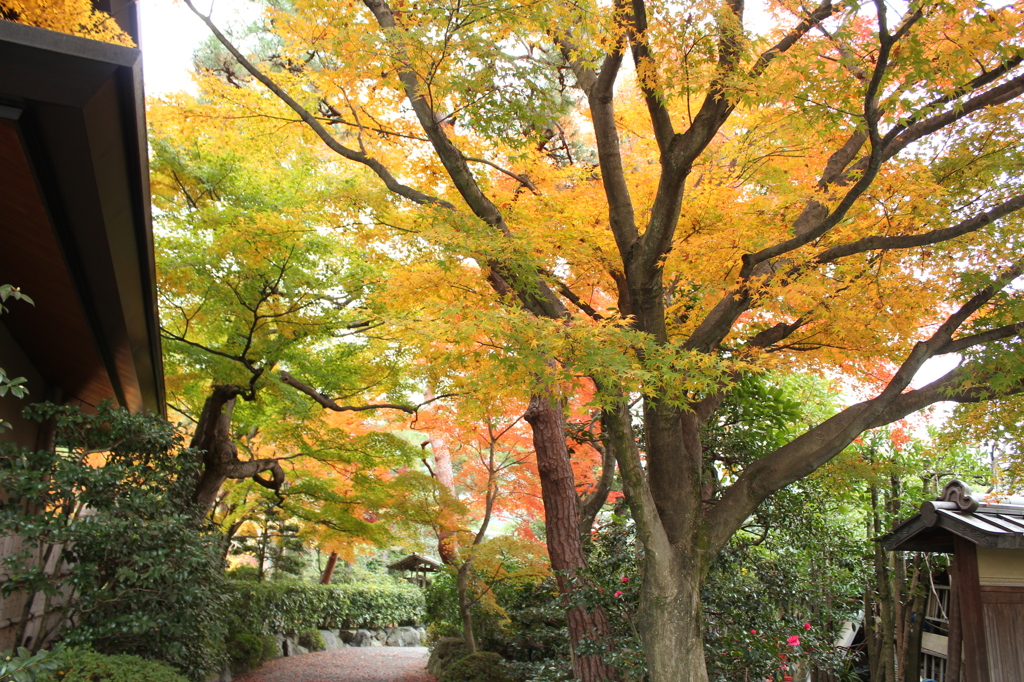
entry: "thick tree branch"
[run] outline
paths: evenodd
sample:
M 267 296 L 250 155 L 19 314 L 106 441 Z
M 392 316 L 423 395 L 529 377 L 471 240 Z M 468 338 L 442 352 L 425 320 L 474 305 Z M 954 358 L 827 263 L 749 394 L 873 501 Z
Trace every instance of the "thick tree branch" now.
M 454 210 L 455 206 L 449 202 L 416 190 L 399 182 L 381 162 L 363 153 L 344 146 L 323 126 L 315 115 L 300 104 L 245 57 L 217 27 L 208 16 L 201 13 L 195 6 L 192 0 L 184 0 L 186 5 L 204 22 L 218 40 L 248 72 L 297 114 L 331 150 L 349 160 L 365 165 L 381 179 L 387 188 L 396 194 L 419 204 L 431 204 Z
M 751 300 L 746 283 L 749 278 L 771 274 L 766 265 L 769 260 L 806 245 L 826 232 L 839 222 L 868 185 L 866 176 L 862 175 L 859 182 L 848 193 L 836 210 L 830 214 L 826 206 L 815 199 L 810 199 L 793 226 L 794 237 L 754 254 L 745 254 L 740 284 L 725 295 L 708 314 L 688 341 L 688 347 L 711 350 L 727 336 L 736 320 L 749 307 Z M 886 162 L 911 143 L 938 131 L 970 114 L 1008 101 L 1024 94 L 1024 74 L 996 87 L 976 95 L 949 111 L 893 128 L 882 140 L 881 160 Z M 823 192 L 832 186 L 845 186 L 856 173 L 864 174 L 868 169 L 869 155 L 849 166 L 868 138 L 863 132 L 854 132 L 846 143 L 830 157 L 818 183 L 818 189 Z M 954 93 L 931 104 L 940 104 L 953 101 L 993 82 L 1021 64 L 1024 58 L 1017 57 L 973 79 Z M 954 238 L 956 229 L 979 229 L 983 224 L 966 221 L 944 233 Z M 1007 214 L 1001 210 L 1016 205 L 1014 198 L 993 209 L 1000 217 Z M 975 219 L 984 220 L 984 213 Z
M 814 471 L 840 452 L 865 430 L 892 421 L 934 402 L 951 399 L 957 386 L 954 382 L 961 374 L 956 370 L 922 390 L 903 393 L 917 372 L 928 359 L 943 352 L 950 345 L 953 335 L 965 321 L 991 301 L 993 297 L 1021 275 L 1024 265 L 1017 263 L 1003 271 L 992 284 L 980 290 L 940 325 L 929 339 L 916 344 L 888 384 L 878 396 L 854 405 L 809 430 L 789 443 L 751 464 L 723 494 L 720 501 L 708 515 L 711 551 L 716 553 L 767 496 Z M 972 390 L 963 393 L 964 400 L 979 394 Z
M 502 213 L 483 191 L 469 167 L 467 158 L 452 142 L 425 95 L 426 91 L 419 77 L 411 67 L 409 58 L 402 47 L 393 40 L 392 47 L 408 102 L 455 187 L 475 215 L 507 238 L 512 236 Z M 558 297 L 541 278 L 533 277 L 523 281 L 494 259 L 485 263 L 495 276 L 488 279 L 495 291 L 503 296 L 509 286 L 526 308 L 538 316 L 559 319 L 565 316 L 566 311 Z M 393 12 L 385 0 L 363 0 L 363 4 L 371 11 L 380 27 L 387 33 L 394 35 L 400 30 Z
M 825 0 L 813 10 L 776 44 L 760 55 L 747 75 L 752 79 L 761 76 L 773 61 L 792 47 L 815 26 L 836 12 L 836 7 L 832 5 L 831 0 Z
M 602 470 L 601 475 L 594 488 L 590 493 L 580 501 L 580 519 L 579 528 L 581 536 L 585 538 L 589 536 L 596 517 L 606 502 L 613 483 L 616 467 L 616 457 L 613 450 L 614 446 L 610 441 L 603 444 L 594 442 L 593 446 L 602 456 Z
M 633 60 L 638 73 L 638 82 L 644 96 L 660 153 L 665 154 L 675 133 L 669 112 L 659 92 L 660 89 L 656 72 L 656 64 L 647 38 L 648 20 L 645 0 L 632 0 L 631 7 L 626 19 L 632 25 L 628 36 L 632 51 Z
M 999 219 L 1024 208 L 1024 194 L 1010 199 L 987 211 L 980 213 L 953 226 L 914 235 L 889 236 L 879 235 L 863 238 L 854 242 L 838 245 L 825 250 L 815 258 L 815 262 L 821 264 L 833 262 L 841 258 L 874 250 L 903 249 L 937 244 L 981 229 Z

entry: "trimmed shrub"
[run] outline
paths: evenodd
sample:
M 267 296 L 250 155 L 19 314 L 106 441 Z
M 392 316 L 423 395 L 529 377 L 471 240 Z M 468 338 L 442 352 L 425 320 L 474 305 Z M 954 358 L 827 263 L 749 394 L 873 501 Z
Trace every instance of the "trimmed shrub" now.
M 248 669 L 255 669 L 263 663 L 276 657 L 277 651 L 277 641 L 273 636 L 265 634 L 235 633 L 227 640 L 227 651 L 233 672 Z
M 294 582 L 255 583 L 246 581 L 227 581 L 228 619 L 228 631 L 267 634 L 319 630 L 369 628 L 418 623 L 422 621 L 424 607 L 423 596 L 419 588 L 412 585 L 360 584 L 346 585 L 324 585 Z
M 38 682 L 188 682 L 186 678 L 170 666 L 131 655 L 106 655 L 84 648 L 73 648 L 66 651 L 67 666 L 62 670 L 40 676 Z
M 440 682 L 513 682 L 500 655 L 492 652 L 479 652 L 461 658 L 454 662 L 440 677 Z
M 326 644 L 321 633 L 315 629 L 308 629 L 300 632 L 298 636 L 298 644 L 303 647 L 311 651 L 322 651 L 326 650 Z
M 427 671 L 434 676 L 440 678 L 453 663 L 466 655 L 466 646 L 463 639 L 455 637 L 444 637 L 434 643 L 427 666 Z

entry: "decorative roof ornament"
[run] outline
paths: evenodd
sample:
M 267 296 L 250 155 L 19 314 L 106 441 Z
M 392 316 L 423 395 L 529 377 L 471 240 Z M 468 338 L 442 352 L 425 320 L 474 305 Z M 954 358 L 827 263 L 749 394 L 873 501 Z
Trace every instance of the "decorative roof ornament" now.
M 973 513 L 979 508 L 980 504 L 979 500 L 973 497 L 970 487 L 962 481 L 954 479 L 946 484 L 940 496 L 935 501 L 925 501 L 921 506 L 921 518 L 925 525 L 930 527 L 935 526 L 938 521 L 938 509 L 944 509 L 969 513 Z
M 956 503 L 960 511 L 971 513 L 975 512 L 978 508 L 980 504 L 978 500 L 972 497 L 972 492 L 969 486 L 962 481 L 954 479 L 948 482 L 945 486 L 941 496 L 937 499 L 941 501 L 952 502 Z

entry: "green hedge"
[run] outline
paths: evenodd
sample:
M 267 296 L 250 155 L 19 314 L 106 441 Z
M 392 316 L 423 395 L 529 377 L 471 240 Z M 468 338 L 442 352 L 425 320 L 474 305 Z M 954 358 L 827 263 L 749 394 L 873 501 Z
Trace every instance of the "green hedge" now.
M 228 581 L 229 632 L 262 633 L 268 634 L 298 632 L 309 629 L 368 628 L 421 623 L 424 615 L 424 598 L 420 589 L 412 585 L 386 585 L 372 584 L 326 585 L 292 582 L 255 583 L 248 581 Z
M 157 662 L 126 654 L 114 655 L 104 655 L 85 648 L 73 648 L 65 650 L 66 665 L 62 666 L 60 671 L 40 674 L 37 682 L 188 682 L 187 678 L 178 673 L 173 667 Z

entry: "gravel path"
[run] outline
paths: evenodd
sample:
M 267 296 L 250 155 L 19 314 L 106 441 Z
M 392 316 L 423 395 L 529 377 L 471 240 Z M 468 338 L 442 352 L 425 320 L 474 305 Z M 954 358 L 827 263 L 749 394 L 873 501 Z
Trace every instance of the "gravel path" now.
M 425 669 L 429 654 L 426 647 L 346 647 L 336 650 L 312 653 L 278 659 L 267 663 L 252 673 L 234 678 L 236 682 L 436 682 L 436 678 L 428 674 Z

